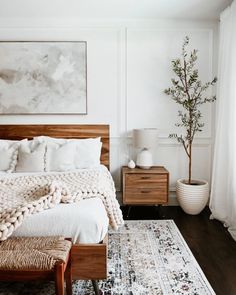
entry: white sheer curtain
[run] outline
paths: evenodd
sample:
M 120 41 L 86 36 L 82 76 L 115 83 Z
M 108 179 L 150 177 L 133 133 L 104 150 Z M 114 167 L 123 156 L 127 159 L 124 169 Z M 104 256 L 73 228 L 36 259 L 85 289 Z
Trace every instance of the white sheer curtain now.
M 216 133 L 214 157 L 210 206 L 212 213 L 212 217 L 221 220 L 227 226 L 229 231 L 236 241 L 236 2 L 234 1 L 229 8 L 228 8 L 221 14 L 220 29 L 219 65 L 218 76 L 218 86 L 216 108 L 217 106 L 216 117 Z

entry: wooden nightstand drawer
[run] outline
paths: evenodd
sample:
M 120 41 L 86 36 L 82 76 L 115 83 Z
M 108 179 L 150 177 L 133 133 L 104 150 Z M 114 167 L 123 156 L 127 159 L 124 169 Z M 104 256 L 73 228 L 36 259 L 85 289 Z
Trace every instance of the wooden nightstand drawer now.
M 167 186 L 163 187 L 165 186 L 155 189 L 134 189 L 136 188 L 131 189 L 127 189 L 125 195 L 124 200 L 123 200 L 125 204 L 159 204 L 166 203 L 167 201 Z
M 166 186 L 167 180 L 167 175 L 165 174 L 144 174 L 138 173 L 140 174 L 126 174 L 125 179 L 125 185 L 127 189 L 130 188 L 136 187 L 137 188 L 158 188 L 163 185 Z
M 138 168 L 130 169 L 126 167 L 122 167 L 123 191 L 123 203 L 127 205 L 150 205 L 163 204 L 168 202 L 169 180 L 169 172 L 163 167 L 157 166 L 147 170 Z

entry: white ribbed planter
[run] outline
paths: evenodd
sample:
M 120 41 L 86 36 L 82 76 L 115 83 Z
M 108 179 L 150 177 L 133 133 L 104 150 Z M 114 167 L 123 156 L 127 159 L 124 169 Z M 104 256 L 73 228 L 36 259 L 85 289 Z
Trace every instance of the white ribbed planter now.
M 195 184 L 190 185 L 186 184 L 186 180 L 182 179 L 178 179 L 180 180 L 177 180 L 176 192 L 178 201 L 182 209 L 187 213 L 193 215 L 199 214 L 205 207 L 207 203 L 209 196 L 209 186 L 207 181 L 201 180 L 195 180 L 191 181 Z

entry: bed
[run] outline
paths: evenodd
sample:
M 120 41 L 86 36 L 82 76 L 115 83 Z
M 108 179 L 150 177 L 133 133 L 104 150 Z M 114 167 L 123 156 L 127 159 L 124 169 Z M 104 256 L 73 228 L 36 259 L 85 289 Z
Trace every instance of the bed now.
M 90 199 L 81 201 L 80 208 L 82 214 L 87 205 L 88 206 L 93 209 L 90 217 L 94 217 L 101 221 L 103 219 L 101 228 L 97 231 L 94 231 L 95 238 L 91 240 L 91 236 L 93 236 L 93 228 L 91 235 L 86 235 L 88 231 L 92 228 L 92 225 L 87 222 L 90 218 L 84 222 L 87 227 L 83 233 L 76 232 L 75 228 L 71 229 L 75 232 L 74 243 L 72 249 L 72 279 L 87 279 L 92 280 L 105 279 L 107 276 L 107 237 L 104 223 L 108 225 L 108 221 L 104 216 L 104 209 L 100 199 L 95 199 L 93 203 Z M 101 163 L 109 169 L 109 125 L 0 125 L 0 138 L 3 139 L 20 140 L 26 138 L 31 139 L 34 137 L 43 135 L 56 138 L 75 139 L 101 137 L 102 144 Z M 71 210 L 73 211 L 73 204 L 59 204 L 57 207 L 49 210 L 54 220 L 60 210 L 65 212 L 65 218 L 69 219 L 72 214 L 70 214 Z M 29 231 L 29 235 L 34 235 L 34 225 L 43 222 L 45 211 L 30 217 L 32 217 L 32 223 L 26 220 L 25 219 L 27 230 Z M 25 230 L 20 227 L 14 234 L 20 236 L 25 235 Z M 77 218 L 77 222 L 82 224 L 82 219 Z

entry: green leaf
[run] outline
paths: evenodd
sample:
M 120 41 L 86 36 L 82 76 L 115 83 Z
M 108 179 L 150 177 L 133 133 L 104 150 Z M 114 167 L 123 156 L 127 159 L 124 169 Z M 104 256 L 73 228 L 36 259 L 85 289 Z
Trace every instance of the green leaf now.
M 200 79 L 198 70 L 196 66 L 196 62 L 198 58 L 198 52 L 196 48 L 189 52 L 189 45 L 190 39 L 186 35 L 183 41 L 181 57 L 173 60 L 171 62 L 172 69 L 175 76 L 171 81 L 172 86 L 164 90 L 164 93 L 171 97 L 172 100 L 178 104 L 182 108 L 178 111 L 179 121 L 175 125 L 184 129 L 185 133 L 184 135 L 170 134 L 169 137 L 175 139 L 179 142 L 182 143 L 188 156 L 189 156 L 188 147 L 189 149 L 197 132 L 201 132 L 205 124 L 201 122 L 202 116 L 199 106 L 206 103 L 211 103 L 216 100 L 216 96 L 209 96 L 205 94 L 208 88 L 214 86 L 218 79 L 215 77 L 210 81 L 203 83 Z

